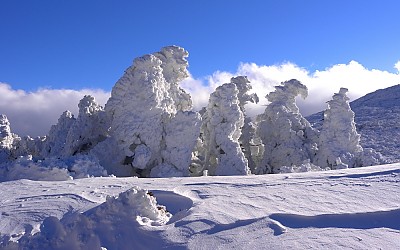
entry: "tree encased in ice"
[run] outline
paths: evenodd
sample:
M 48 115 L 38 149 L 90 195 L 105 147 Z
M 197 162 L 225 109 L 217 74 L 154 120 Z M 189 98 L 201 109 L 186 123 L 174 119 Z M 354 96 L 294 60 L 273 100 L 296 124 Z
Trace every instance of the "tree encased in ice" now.
M 323 124 L 318 142 L 318 150 L 315 161 L 316 164 L 323 167 L 328 167 L 332 169 L 336 169 L 361 166 L 361 155 L 363 150 L 360 144 L 360 136 L 357 132 L 354 120 L 354 113 L 351 109 L 349 103 L 349 99 L 347 96 L 348 89 L 342 87 L 339 92 L 333 95 L 332 100 L 328 101 L 328 107 L 325 111 Z
M 276 173 L 280 172 L 280 167 L 285 166 L 297 166 L 312 161 L 316 148 L 317 131 L 312 128 L 310 124 L 300 113 L 295 101 L 295 98 L 299 95 L 305 99 L 309 93 L 306 86 L 296 79 L 283 82 L 281 86 L 276 86 L 274 91 L 266 96 L 270 104 L 266 107 L 265 112 L 257 117 L 257 134 L 260 138 L 264 146 L 264 151 L 262 160 L 256 171 L 259 174 L 272 173 Z
M 181 172 L 183 163 L 171 162 L 162 155 L 164 151 L 171 152 L 175 150 L 186 154 L 181 156 L 182 161 L 186 162 L 191 158 L 191 154 L 199 129 L 199 119 L 197 115 L 187 113 L 176 115 L 178 111 L 187 112 L 193 107 L 189 94 L 179 87 L 179 82 L 189 75 L 186 68 L 188 64 L 186 59 L 188 52 L 178 46 L 169 46 L 156 53 L 143 56 L 135 59 L 133 65 L 126 70 L 124 75 L 118 80 L 112 90 L 111 97 L 108 101 L 105 108 L 111 122 L 111 135 L 116 140 L 118 147 L 122 150 L 125 159 L 121 159 L 127 166 L 131 165 L 140 176 L 150 176 L 151 169 L 160 166 L 151 173 L 157 176 L 159 171 L 165 171 L 174 175 L 187 175 Z M 175 133 L 174 138 L 168 137 L 165 133 L 169 123 L 177 123 L 176 118 L 194 130 L 190 133 Z M 170 140 L 175 140 L 182 143 L 178 146 Z M 187 149 L 182 151 L 183 147 Z
M 204 168 L 211 175 L 246 175 L 251 173 L 248 167 L 248 162 L 240 147 L 239 140 L 241 134 L 241 130 L 244 124 L 244 116 L 240 106 L 240 102 L 238 97 L 239 91 L 235 83 L 226 83 L 218 87 L 210 96 L 209 102 L 203 117 L 202 131 L 203 135 L 203 145 L 205 157 L 204 164 Z M 236 81 L 234 79 L 230 81 Z

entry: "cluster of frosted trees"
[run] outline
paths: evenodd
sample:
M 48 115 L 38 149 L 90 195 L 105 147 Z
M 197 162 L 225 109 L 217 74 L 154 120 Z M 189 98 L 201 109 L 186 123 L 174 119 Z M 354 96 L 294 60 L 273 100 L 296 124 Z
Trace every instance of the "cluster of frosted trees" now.
M 360 145 L 360 136 L 356 131 L 353 113 L 350 108 L 346 89 L 342 88 L 328 103 L 321 132 L 313 128 L 310 124 L 300 113 L 295 101 L 296 96 L 307 97 L 307 87 L 295 79 L 284 82 L 266 97 L 270 103 L 263 114 L 258 115 L 254 121 L 246 116 L 245 104 L 249 102 L 258 103 L 257 95 L 248 93 L 251 89 L 250 81 L 244 76 L 233 77 L 231 81 L 220 86 L 211 94 L 208 105 L 200 112 L 193 111 L 191 96 L 179 87 L 179 83 L 188 76 L 187 50 L 176 46 L 169 46 L 156 53 L 137 58 L 113 87 L 111 96 L 104 108 L 98 105 L 93 97 L 85 96 L 79 103 L 79 113 L 76 119 L 68 110 L 60 116 L 57 124 L 52 126 L 47 136 L 38 138 L 20 137 L 11 133 L 9 122 L 5 116 L 0 116 L 0 161 L 4 162 L 29 156 L 32 161 L 43 161 L 50 158 L 65 159 L 80 157 L 94 161 L 112 175 L 123 176 L 160 177 L 214 175 L 240 175 L 306 171 L 366 166 L 380 163 L 379 155 L 370 150 L 364 150 Z

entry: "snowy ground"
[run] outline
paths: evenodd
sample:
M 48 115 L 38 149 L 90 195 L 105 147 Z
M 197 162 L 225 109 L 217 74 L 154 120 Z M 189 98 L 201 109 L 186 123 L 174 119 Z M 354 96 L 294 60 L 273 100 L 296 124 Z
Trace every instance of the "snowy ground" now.
M 205 177 L 150 179 L 105 177 L 53 182 L 21 180 L 0 183 L 0 231 L 3 242 L 2 249 L 17 249 L 16 245 L 10 244 L 5 246 L 8 234 L 14 242 L 26 231 L 38 232 L 41 222 L 47 218 L 47 226 L 42 227 L 42 236 L 36 238 L 25 236 L 24 246 L 33 249 L 51 249 L 56 247 L 68 249 L 91 247 L 90 239 L 96 239 L 98 244 L 109 249 L 227 249 L 231 248 L 242 249 L 400 249 L 400 164 L 387 165 L 334 171 L 291 174 L 233 177 Z M 141 214 L 140 221 L 127 211 L 137 211 L 135 198 L 129 202 L 120 198 L 121 205 L 117 205 L 116 200 L 109 200 L 109 205 L 102 204 L 108 195 L 115 196 L 135 186 L 151 191 L 160 205 L 165 205 L 171 215 L 158 218 L 170 218 L 166 224 L 155 222 Z M 63 218 L 64 230 L 58 220 L 49 216 Z M 74 220 L 68 219 L 68 215 L 75 214 Z

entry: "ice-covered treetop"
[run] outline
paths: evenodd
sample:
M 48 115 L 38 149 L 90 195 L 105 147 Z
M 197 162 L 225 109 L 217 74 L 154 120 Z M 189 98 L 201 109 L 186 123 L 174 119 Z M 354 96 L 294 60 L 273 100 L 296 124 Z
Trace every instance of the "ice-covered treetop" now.
M 186 59 L 190 54 L 183 48 L 173 45 L 162 48 L 160 52 L 152 54 L 162 61 L 161 67 L 163 70 L 163 75 L 166 81 L 170 83 L 174 83 L 176 84 L 189 76 L 189 73 L 187 69 L 188 65 L 188 61 Z
M 0 114 L 0 138 L 4 138 L 11 135 L 10 123 L 6 115 L 2 114 Z
M 80 101 L 78 105 L 79 109 L 79 114 L 82 115 L 86 114 L 90 115 L 102 110 L 102 107 L 99 105 L 98 104 L 93 96 L 89 95 L 85 95 Z
M 112 89 L 111 97 L 106 104 L 106 109 L 109 114 L 114 114 L 116 110 L 123 108 L 130 109 L 134 108 L 138 112 L 148 112 L 155 109 L 165 111 L 168 113 L 174 113 L 178 110 L 190 110 L 192 107 L 192 102 L 189 94 L 179 87 L 179 82 L 190 75 L 187 70 L 188 63 L 186 59 L 188 52 L 182 48 L 177 46 L 169 46 L 161 49 L 161 51 L 139 57 L 134 60 L 133 65 L 128 68 Z
M 337 117 L 338 116 L 344 116 L 348 117 L 353 124 L 354 122 L 354 112 L 351 110 L 349 102 L 349 98 L 347 95 L 348 89 L 346 88 L 340 88 L 339 92 L 334 94 L 331 101 L 330 99 L 328 102 L 328 108 L 325 112 L 324 115 L 325 119 L 330 119 L 327 117 L 333 116 Z
M 275 86 L 275 90 L 267 95 L 266 96 L 267 100 L 271 102 L 271 104 L 276 105 L 280 105 L 284 106 L 293 112 L 297 113 L 299 112 L 298 108 L 295 103 L 295 99 L 299 94 L 304 100 L 308 95 L 308 88 L 299 81 L 295 79 L 291 79 L 291 80 L 283 82 L 281 86 Z
M 231 83 L 235 84 L 239 92 L 237 94 L 242 111 L 244 111 L 244 105 L 248 103 L 248 102 L 257 103 L 259 102 L 259 99 L 256 93 L 250 94 L 246 93 L 252 89 L 252 87 L 249 80 L 248 80 L 247 76 L 238 76 L 236 77 L 232 77 L 231 79 Z
M 347 102 L 351 99 L 348 96 L 347 98 L 347 94 L 348 90 L 349 89 L 341 87 L 343 88 L 340 88 L 339 93 L 335 93 L 332 98 L 333 99 L 327 102 L 330 103 L 334 101 L 335 100 L 339 100 Z

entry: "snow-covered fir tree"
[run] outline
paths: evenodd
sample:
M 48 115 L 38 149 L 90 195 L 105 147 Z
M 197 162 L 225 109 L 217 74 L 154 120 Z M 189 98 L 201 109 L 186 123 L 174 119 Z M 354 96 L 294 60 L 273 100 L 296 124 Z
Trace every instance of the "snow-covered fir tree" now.
M 360 144 L 360 136 L 357 132 L 354 120 L 354 113 L 351 109 L 349 103 L 349 99 L 347 95 L 348 89 L 342 87 L 339 92 L 333 95 L 332 100 L 328 101 L 328 107 L 325 111 L 323 124 L 318 142 L 318 151 L 315 160 L 316 164 L 323 167 L 328 167 L 332 169 L 337 169 L 351 167 L 358 167 L 362 165 L 361 157 L 363 149 Z
M 280 172 L 280 167 L 285 166 L 297 166 L 312 161 L 316 148 L 317 131 L 312 128 L 310 124 L 300 113 L 295 101 L 295 98 L 299 95 L 305 99 L 308 94 L 307 87 L 297 80 L 293 79 L 282 83 L 272 92 L 266 96 L 270 104 L 266 107 L 265 112 L 257 117 L 257 134 L 261 139 L 264 146 L 264 151 L 261 163 L 256 170 L 257 174 L 274 173 Z

